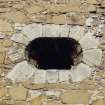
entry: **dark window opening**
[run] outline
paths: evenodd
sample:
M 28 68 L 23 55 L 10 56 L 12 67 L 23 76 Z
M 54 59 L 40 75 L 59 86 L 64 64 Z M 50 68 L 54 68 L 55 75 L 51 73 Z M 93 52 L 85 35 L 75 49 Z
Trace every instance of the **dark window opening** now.
M 47 69 L 45 70 L 50 69 L 70 69 L 71 67 L 72 66 L 79 63 L 81 61 L 82 53 L 82 49 L 80 45 L 75 39 L 62 37 L 41 37 L 37 38 L 31 41 L 26 47 L 25 52 L 26 58 L 29 63 L 33 64 L 39 69 Z

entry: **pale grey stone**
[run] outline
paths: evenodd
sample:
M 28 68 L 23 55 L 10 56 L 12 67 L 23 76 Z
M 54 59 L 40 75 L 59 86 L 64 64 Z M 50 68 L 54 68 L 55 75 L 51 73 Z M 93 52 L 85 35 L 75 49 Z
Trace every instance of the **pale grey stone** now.
M 49 24 L 47 24 L 43 26 L 43 36 L 50 37 L 59 37 L 59 33 L 60 35 L 59 30 L 59 25 Z
M 49 83 L 57 83 L 58 81 L 58 71 L 56 70 L 47 70 L 46 75 L 48 84 Z
M 15 42 L 21 43 L 26 45 L 30 42 L 29 41 L 28 37 L 20 33 L 15 33 L 17 34 L 13 34 L 13 37 L 12 35 L 11 40 L 13 40 Z
M 100 43 L 99 44 L 99 39 L 94 36 L 93 37 L 94 33 L 92 30 L 92 32 L 90 31 L 88 32 L 87 32 L 83 38 L 79 41 L 80 44 L 83 49 L 84 50 L 93 48 L 97 48 Z
M 21 32 L 29 38 L 29 40 L 32 40 L 38 37 L 41 37 L 42 35 L 42 24 L 38 24 L 34 23 L 33 24 L 29 24 L 23 27 Z
M 59 73 L 59 82 L 65 82 L 69 83 L 70 77 L 70 70 L 60 70 Z
M 29 94 L 29 96 L 27 100 L 30 101 L 35 98 L 41 95 L 42 93 L 38 90 L 29 90 L 28 96 Z
M 70 32 L 69 37 L 70 37 L 76 40 L 80 40 L 84 35 L 84 27 L 82 26 L 74 26 L 70 28 Z
M 68 25 L 61 25 L 60 28 L 60 36 L 63 37 L 68 37 L 69 35 L 70 26 Z
M 92 17 L 88 17 L 86 20 L 86 26 L 92 26 L 93 20 L 93 18 Z
M 19 63 L 14 67 L 13 68 L 7 75 L 6 78 L 10 79 L 14 82 L 21 82 L 27 80 L 34 74 L 35 70 L 35 68 L 34 68 L 30 65 L 26 62 L 28 61 L 23 61 Z
M 75 82 L 79 82 L 85 79 L 91 75 L 92 67 L 91 69 L 88 65 L 81 63 L 80 64 L 76 66 L 76 67 L 71 69 L 71 73 L 70 73 L 72 81 Z
M 16 62 L 20 60 L 24 59 L 25 55 L 24 57 L 24 49 L 19 49 L 11 48 L 8 52 L 7 54 L 8 56 L 12 62 Z
M 83 61 L 87 64 L 91 66 L 97 66 L 101 64 L 102 56 L 102 50 L 100 49 L 93 49 L 89 50 L 83 51 Z
M 25 25 L 26 24 L 15 23 L 14 26 L 15 31 L 16 30 L 20 30 L 18 31 L 22 30 L 22 29 Z
M 35 73 L 33 83 L 38 83 L 36 84 L 41 83 L 45 83 L 46 81 L 46 72 L 47 71 L 43 70 L 38 69 Z

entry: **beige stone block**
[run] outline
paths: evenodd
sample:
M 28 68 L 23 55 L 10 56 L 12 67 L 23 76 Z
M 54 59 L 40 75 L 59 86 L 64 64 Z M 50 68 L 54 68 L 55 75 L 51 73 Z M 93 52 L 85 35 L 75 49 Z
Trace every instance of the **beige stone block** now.
M 44 105 L 63 105 L 61 102 L 57 101 L 51 101 L 46 104 Z
M 78 12 L 81 11 L 80 4 L 80 0 L 74 0 L 76 1 L 71 0 L 71 2 L 67 4 L 58 4 L 60 5 L 56 4 L 57 5 L 53 4 L 48 6 L 48 12 L 53 13 L 66 13 L 72 11 Z
M 105 9 L 105 8 L 97 8 L 97 13 L 103 13 L 104 15 Z
M 65 92 L 61 95 L 61 99 L 63 103 L 70 104 L 82 104 L 87 105 L 89 101 L 89 93 L 87 91 L 83 90 L 69 90 Z
M 4 40 L 3 41 L 3 46 L 5 47 L 9 47 L 13 45 L 13 41 L 9 40 L 11 39 L 6 39 Z
M 66 24 L 66 16 L 64 15 L 59 15 L 57 16 L 53 16 L 53 23 L 56 24 Z
M 43 12 L 45 7 L 38 5 L 32 5 L 34 6 L 30 6 L 26 8 L 26 11 L 30 14 L 36 13 L 40 13 L 42 10 Z
M 5 48 L 0 42 L 0 53 L 3 52 L 1 53 L 5 52 Z
M 96 1 L 98 0 L 87 0 L 87 3 L 92 4 L 98 4 L 100 0 Z
M 17 101 L 16 100 L 15 105 L 31 105 L 27 103 L 29 102 L 23 101 Z
M 7 20 L 11 21 L 15 23 L 24 23 L 28 20 L 27 19 L 26 15 L 22 12 L 13 10 L 14 11 L 10 10 L 12 11 L 4 13 L 0 16 Z
M 105 99 L 100 99 L 94 102 L 93 103 L 92 105 L 105 105 Z
M 27 93 L 27 89 L 21 86 L 14 86 L 10 88 L 9 92 L 11 97 L 16 100 L 25 100 L 26 98 Z
M 78 14 L 74 13 L 70 13 L 72 14 L 68 14 L 67 17 L 67 24 L 82 25 L 84 25 L 85 21 L 85 16 L 82 14 L 80 14 L 76 13 Z
M 87 11 L 92 12 L 96 11 L 96 6 L 94 5 L 88 5 L 87 10 Z
M 51 22 L 49 18 L 49 17 L 46 16 L 46 14 L 28 14 L 28 17 L 32 19 L 31 20 L 32 22 L 41 23 L 47 23 L 47 19 L 49 24 Z M 49 19 L 49 20 L 48 21 L 48 19 Z
M 103 8 L 104 6 L 105 8 L 105 0 L 103 0 L 101 4 Z
M 0 20 L 0 30 L 1 32 L 5 32 L 5 31 L 9 32 L 13 31 L 13 30 L 10 23 L 8 23 L 8 22 L 1 19 Z
M 88 12 L 86 13 L 92 12 L 96 12 L 96 6 L 91 4 L 83 4 L 85 5 L 81 5 L 81 12 Z
M 0 52 L 0 64 L 3 64 L 5 62 L 5 58 L 6 56 L 5 52 Z
M 43 102 L 45 97 L 42 95 L 41 95 L 37 97 L 32 100 L 32 104 L 30 105 L 41 105 Z
M 6 91 L 4 87 L 0 87 L 0 98 L 6 95 Z

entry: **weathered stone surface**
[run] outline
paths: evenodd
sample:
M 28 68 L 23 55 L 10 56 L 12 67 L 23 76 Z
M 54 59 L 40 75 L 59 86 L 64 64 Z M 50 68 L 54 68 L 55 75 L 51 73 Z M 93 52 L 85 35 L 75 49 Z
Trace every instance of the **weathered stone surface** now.
M 13 99 L 18 100 L 25 100 L 26 98 L 27 93 L 27 89 L 23 88 L 25 87 L 19 86 L 20 87 L 16 86 L 13 86 L 15 87 L 11 87 L 9 91 L 10 94 Z
M 102 7 L 105 7 L 105 0 L 103 0 L 101 3 Z
M 102 51 L 99 49 L 89 49 L 91 50 L 87 50 L 83 52 L 83 61 L 87 64 L 91 66 L 97 66 L 101 64 L 102 56 Z
M 13 41 L 9 40 L 11 39 L 6 39 L 4 40 L 3 41 L 3 46 L 6 47 L 11 47 L 13 45 Z
M 68 83 L 70 79 L 70 70 L 60 70 L 59 73 L 59 82 L 67 82 Z
M 16 101 L 15 105 L 30 105 L 28 103 L 30 102 L 22 101 Z
M 54 24 L 66 24 L 66 16 L 64 15 L 59 15 L 57 16 L 53 16 L 53 19 L 52 20 Z
M 93 4 L 97 4 L 100 3 L 96 0 L 87 0 L 87 3 Z M 100 1 L 101 0 L 99 0 L 99 1 Z
M 59 4 L 54 5 L 56 4 L 50 5 L 49 4 L 48 9 L 50 13 L 66 13 L 72 11 L 78 12 L 81 11 L 80 4 L 80 0 L 75 0 L 75 2 L 72 0 L 70 2 L 70 3 L 65 4 L 61 4 L 57 5 Z
M 72 68 L 71 72 L 70 76 L 71 74 L 71 78 L 73 82 L 78 82 L 83 80 L 90 76 L 91 74 L 92 69 L 87 65 L 85 64 L 82 63 L 78 64 L 76 68 Z
M 94 12 L 92 13 L 96 12 L 96 6 L 92 4 L 83 3 L 85 4 L 81 5 L 81 10 L 83 13 L 87 13 L 92 12 L 90 13 Z
M 69 90 L 65 92 L 61 95 L 61 99 L 63 103 L 70 104 L 82 104 L 87 105 L 89 101 L 89 95 L 87 91 L 83 90 Z
M 38 90 L 29 90 L 28 97 L 29 99 L 27 100 L 31 100 L 41 95 L 42 93 Z
M 51 101 L 46 104 L 44 105 L 63 105 L 61 102 L 57 101 Z
M 59 98 L 60 94 L 61 96 L 61 91 L 57 90 L 49 90 L 45 92 L 46 96 L 49 97 L 54 97 Z
M 68 37 L 69 36 L 70 26 L 68 25 L 61 25 L 60 28 L 59 32 L 60 30 L 60 37 Z
M 22 29 L 25 25 L 26 24 L 16 23 L 14 25 L 14 30 L 19 31 L 23 30 Z
M 31 67 L 32 66 L 28 64 L 27 61 L 24 61 L 19 63 L 8 73 L 9 74 L 5 77 L 9 79 L 10 79 L 14 82 L 19 81 L 23 81 L 27 80 L 32 76 L 35 71 L 35 68 Z
M 30 105 L 41 105 L 42 104 L 44 100 L 44 96 L 42 95 L 41 95 L 37 97 L 32 100 L 32 104 Z
M 38 37 L 41 37 L 42 35 L 42 24 L 38 24 L 34 23 L 32 24 L 30 24 L 23 27 L 22 32 L 25 36 L 26 35 L 29 40 L 32 40 Z
M 93 20 L 93 18 L 92 17 L 88 17 L 86 20 L 86 24 L 85 22 L 86 26 L 92 26 Z
M 30 42 L 29 41 L 28 37 L 20 33 L 18 33 L 14 34 L 11 38 L 11 40 L 12 40 L 16 42 L 21 43 L 26 45 Z
M 27 20 L 27 18 L 23 12 L 14 10 L 12 11 L 10 11 L 2 14 L 1 17 L 5 18 L 7 20 L 11 21 L 15 23 L 25 23 Z
M 97 10 L 97 14 L 98 13 L 104 14 L 105 8 L 98 8 Z
M 44 7 L 39 5 L 32 5 L 34 6 L 30 6 L 26 7 L 26 10 L 29 14 L 38 13 L 42 11 L 44 11 Z
M 0 98 L 6 95 L 6 89 L 4 87 L 0 87 Z
M 18 62 L 22 60 L 24 60 L 24 49 L 20 48 L 22 49 L 16 49 L 18 48 L 14 49 L 16 48 L 10 48 L 7 54 L 8 54 L 9 59 L 13 62 Z
M 97 37 L 96 39 L 94 35 L 93 37 L 94 33 L 95 32 L 87 32 L 85 35 L 79 42 L 80 43 L 82 48 L 83 48 L 83 50 L 94 48 L 97 48 L 99 44 L 99 39 Z
M 70 32 L 69 37 L 70 37 L 74 39 L 79 41 L 84 35 L 84 27 L 80 26 L 74 26 L 70 28 Z
M 45 83 L 46 81 L 46 71 L 44 70 L 38 70 L 34 72 L 36 73 L 35 74 L 34 78 L 33 83 L 38 83 L 36 84 L 41 83 Z
M 0 45 L 0 53 L 4 53 L 5 52 L 5 48 L 1 43 Z
M 0 64 L 1 64 L 5 63 L 6 53 L 4 52 L 0 52 Z
M 54 70 L 47 70 L 46 75 L 48 84 L 49 83 L 57 83 L 58 79 L 58 71 Z
M 105 99 L 100 99 L 98 101 L 97 99 L 94 103 L 93 101 L 93 105 L 105 105 Z
M 5 37 L 5 35 L 1 33 L 0 34 L 0 39 L 6 38 Z
M 13 30 L 11 24 L 6 21 L 5 21 L 1 19 L 0 20 L 0 32 L 6 32 L 4 31 L 8 32 L 12 32 Z
M 73 25 L 71 24 L 76 25 L 84 25 L 85 21 L 85 16 L 82 14 L 70 13 L 67 15 L 67 24 L 69 24 Z
M 59 37 L 59 25 L 49 24 L 47 24 L 43 26 L 43 36 L 50 37 Z

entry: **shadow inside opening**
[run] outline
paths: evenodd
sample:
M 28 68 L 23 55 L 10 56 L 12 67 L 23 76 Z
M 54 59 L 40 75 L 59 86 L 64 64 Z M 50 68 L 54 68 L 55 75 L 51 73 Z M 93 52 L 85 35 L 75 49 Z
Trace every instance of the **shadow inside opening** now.
M 62 37 L 38 37 L 40 38 L 36 38 L 33 40 L 26 46 L 25 51 L 25 55 L 28 62 L 34 65 L 39 69 L 46 69 L 44 70 L 53 69 L 59 69 L 57 70 L 64 69 L 70 69 L 71 67 L 72 66 L 79 63 L 80 61 L 81 63 L 82 57 L 82 49 L 79 43 L 75 39 Z

